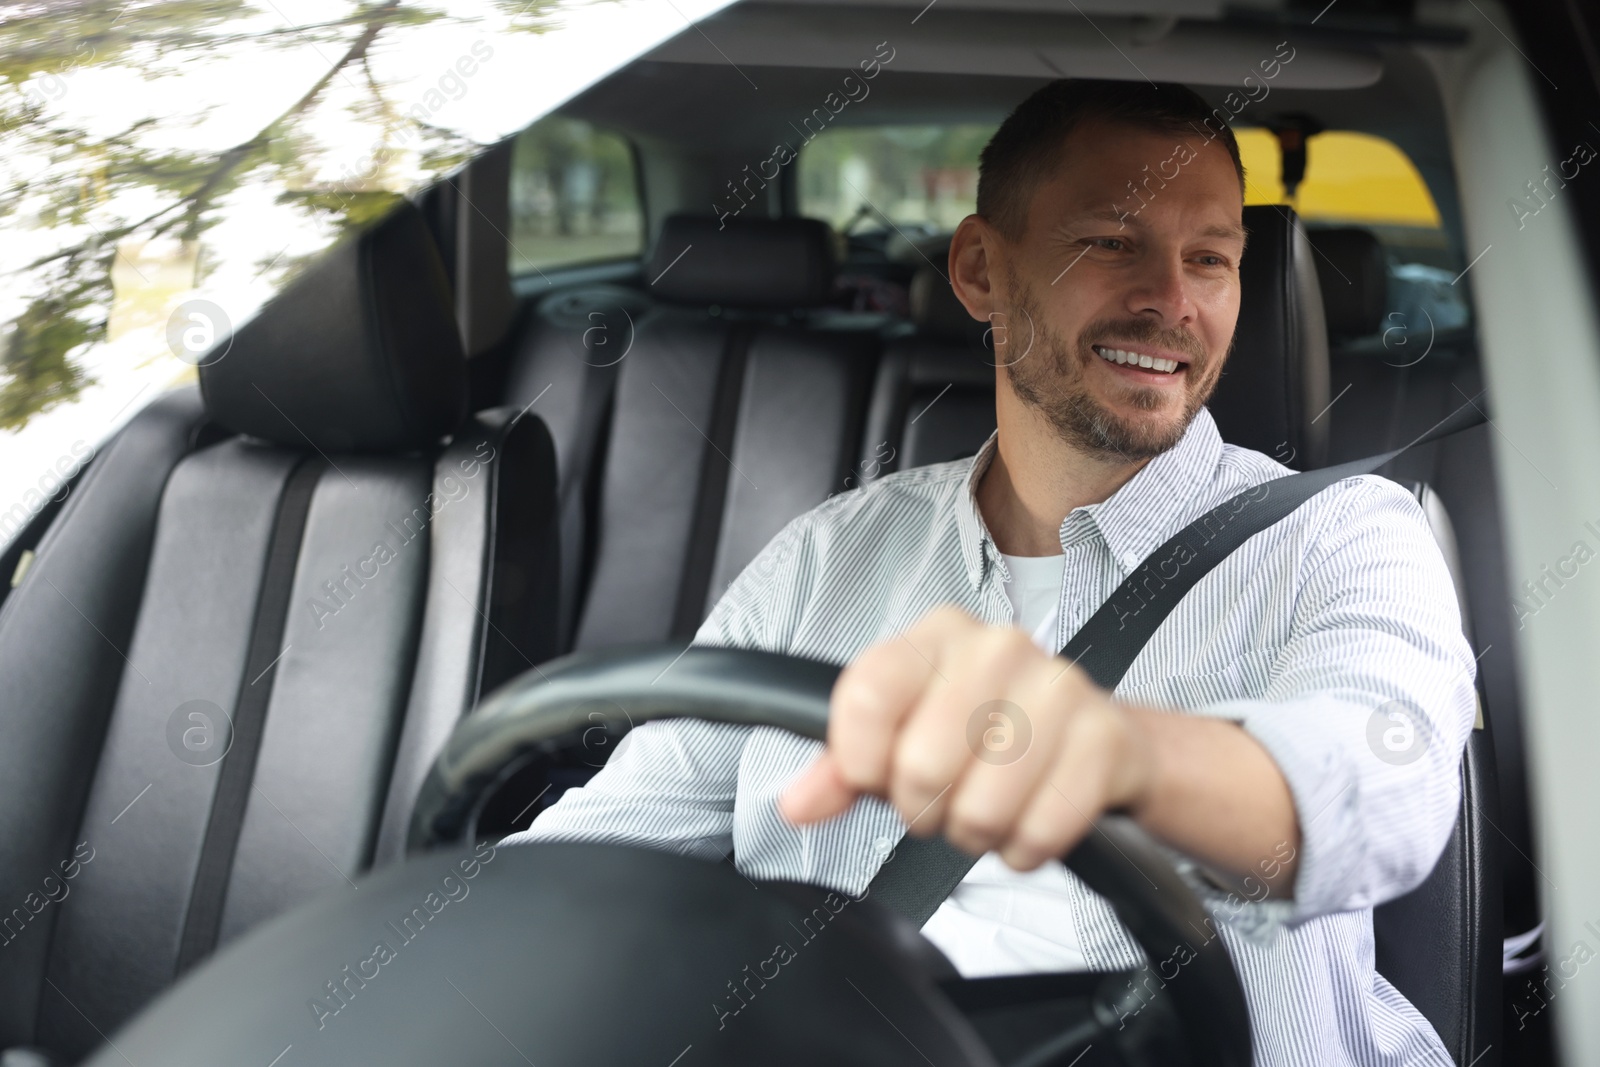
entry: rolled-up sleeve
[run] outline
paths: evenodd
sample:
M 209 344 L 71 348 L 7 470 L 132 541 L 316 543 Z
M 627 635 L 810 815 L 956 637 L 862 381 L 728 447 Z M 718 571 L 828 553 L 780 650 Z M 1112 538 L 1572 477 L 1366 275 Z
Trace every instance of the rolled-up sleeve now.
M 1404 488 L 1370 476 L 1331 491 L 1345 494 L 1306 546 L 1288 639 L 1272 666 L 1268 689 L 1259 699 L 1227 701 L 1194 710 L 1236 721 L 1269 752 L 1286 780 L 1295 804 L 1301 838 L 1292 899 L 1243 902 L 1234 897 L 1227 911 L 1239 925 L 1261 932 L 1334 912 L 1366 909 L 1403 895 L 1420 884 L 1436 864 L 1456 821 L 1460 798 L 1459 763 L 1476 715 L 1475 662 L 1465 638 L 1452 578 L 1418 504 Z
M 594 841 L 658 849 L 718 860 L 731 851 L 740 756 L 751 728 L 687 718 L 648 722 L 631 731 L 602 769 L 584 786 L 570 789 L 526 830 L 503 839 L 505 845 L 560 841 Z M 781 619 L 774 619 L 773 606 L 792 582 L 792 572 L 805 527 L 798 519 L 783 530 L 730 585 L 694 638 L 696 645 L 781 650 Z

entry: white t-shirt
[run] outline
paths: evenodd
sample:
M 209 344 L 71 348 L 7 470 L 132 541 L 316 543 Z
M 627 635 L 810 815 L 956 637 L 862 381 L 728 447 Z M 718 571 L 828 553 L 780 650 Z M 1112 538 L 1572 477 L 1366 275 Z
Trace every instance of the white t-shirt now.
M 1017 872 L 1008 866 L 992 851 L 978 861 L 921 930 L 945 953 L 963 976 L 974 977 L 1044 971 L 1086 970 L 1088 965 L 1076 932 L 1066 888 L 1066 868 L 1057 860 L 1051 860 L 1030 872 Z M 1011 578 L 1004 585 L 1019 627 L 1030 634 L 1037 645 L 1054 654 L 1065 557 L 1059 554 L 1045 557 L 1003 556 Z

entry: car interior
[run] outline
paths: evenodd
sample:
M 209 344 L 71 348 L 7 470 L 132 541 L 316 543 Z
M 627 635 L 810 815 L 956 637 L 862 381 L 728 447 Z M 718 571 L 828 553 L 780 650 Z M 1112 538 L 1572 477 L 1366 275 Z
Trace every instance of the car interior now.
M 268 920 L 402 860 L 422 781 L 459 723 L 494 691 L 567 655 L 689 640 L 727 585 L 789 521 L 830 497 L 898 471 L 972 455 L 995 429 L 993 340 L 957 303 L 945 273 L 949 223 L 839 192 L 846 218 L 816 209 L 815 186 L 847 166 L 806 171 L 807 155 L 842 133 L 990 128 L 1054 75 L 1182 80 L 1216 105 L 1287 36 L 1296 49 L 1279 82 L 1236 117 L 1284 183 L 1354 182 L 1316 149 L 1326 130 L 1380 140 L 1408 160 L 1438 216 L 1426 229 L 1297 209 L 1283 197 L 1248 203 L 1239 330 L 1210 409 L 1225 440 L 1306 471 L 1403 446 L 1485 387 L 1469 291 L 1448 281 L 1472 260 L 1433 53 L 1465 47 L 1469 34 L 1425 5 L 1355 5 L 1320 29 L 1299 6 L 1167 5 L 1095 18 L 1042 4 L 859 5 L 751 1 L 726 9 L 610 74 L 320 257 L 183 386 L 148 403 L 0 556 L 5 573 L 26 569 L 0 596 L 0 673 L 15 705 L 0 752 L 0 825 L 8 900 L 84 842 L 93 848 L 62 900 L 8 924 L 0 965 L 0 1041 L 5 1063 L 78 1063 L 193 969 Z M 1519 1026 L 1515 979 L 1539 964 L 1542 917 L 1504 534 L 1488 424 L 1412 450 L 1383 471 L 1415 494 L 1451 572 L 1478 667 L 1479 719 L 1463 763 L 1461 820 L 1429 881 L 1375 912 L 1375 966 L 1432 1022 L 1458 1066 L 1554 1062 L 1547 1014 Z M 610 138 L 625 161 L 603 173 L 629 186 L 621 252 L 541 251 L 539 197 L 554 197 L 539 147 L 554 129 Z M 593 776 L 620 733 L 611 721 L 591 745 L 523 758 L 498 778 L 470 836 L 496 841 Z M 843 72 L 876 55 L 882 66 L 864 100 L 817 112 Z M 983 1000 L 961 1001 L 1001 1063 L 1034 1062 L 983 1025 Z M 1110 21 L 1144 42 L 1138 70 L 1094 26 Z M 811 141 L 770 178 L 760 166 L 778 144 Z M 793 123 L 816 112 L 832 125 L 821 135 Z M 174 753 L 197 772 L 171 774 Z

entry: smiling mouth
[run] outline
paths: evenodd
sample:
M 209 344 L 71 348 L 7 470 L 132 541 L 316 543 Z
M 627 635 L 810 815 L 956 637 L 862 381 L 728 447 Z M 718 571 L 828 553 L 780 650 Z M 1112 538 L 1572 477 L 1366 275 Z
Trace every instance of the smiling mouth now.
M 1159 358 L 1101 345 L 1092 345 L 1093 350 L 1103 359 L 1111 363 L 1152 371 L 1156 373 L 1172 374 L 1187 365 L 1177 360 Z

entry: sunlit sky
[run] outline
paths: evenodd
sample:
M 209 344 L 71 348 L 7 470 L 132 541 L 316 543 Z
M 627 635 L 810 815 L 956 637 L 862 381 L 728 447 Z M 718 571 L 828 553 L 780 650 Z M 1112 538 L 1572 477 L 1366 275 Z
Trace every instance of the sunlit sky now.
M 437 178 L 421 170 L 416 152 L 404 151 L 360 186 L 375 142 L 412 147 L 421 142 L 409 125 L 387 124 L 370 112 L 371 93 L 358 65 L 338 74 L 299 129 L 313 141 L 308 171 L 295 177 L 268 168 L 217 204 L 218 223 L 207 231 L 197 252 L 203 281 L 194 288 L 196 251 L 166 239 L 141 250 L 137 236 L 122 243 L 113 324 L 116 337 L 79 354 L 79 361 L 97 380 L 77 401 L 36 416 L 18 433 L 0 433 L 0 514 L 30 495 L 79 441 L 94 447 L 163 390 L 194 373 L 166 347 L 166 321 L 184 299 L 203 298 L 221 306 L 235 327 L 250 318 L 284 281 L 288 263 L 327 246 L 335 232 L 298 208 L 276 202 L 286 188 L 338 185 L 415 192 Z M 508 32 L 509 17 L 481 0 L 448 0 L 429 6 L 450 16 L 427 26 L 386 26 L 371 50 L 369 67 L 387 99 L 403 114 L 421 105 L 428 122 L 485 146 L 516 132 L 611 72 L 730 2 L 726 0 L 605 0 L 560 3 L 545 33 Z M 23 90 L 50 100 L 47 120 L 105 136 L 123 131 L 142 118 L 159 120 L 140 134 L 141 146 L 218 153 L 251 137 L 294 104 L 338 60 L 361 27 L 349 27 L 340 40 L 236 43 L 199 54 L 168 53 L 161 58 L 169 72 L 151 78 L 125 66 L 85 66 L 38 77 Z M 27 262 L 90 237 L 90 228 L 27 226 L 28 209 L 0 235 L 0 331 L 46 284 L 23 270 Z M 352 8 L 308 0 L 267 0 L 262 13 L 226 26 L 229 33 L 325 22 Z M 90 161 L 68 158 L 51 161 L 0 142 L 0 179 L 10 185 L 50 173 L 81 174 L 92 169 Z M 143 217 L 167 203 L 152 190 L 140 189 L 100 204 L 90 217 L 101 229 Z M 472 57 L 469 78 L 455 70 L 462 56 Z

